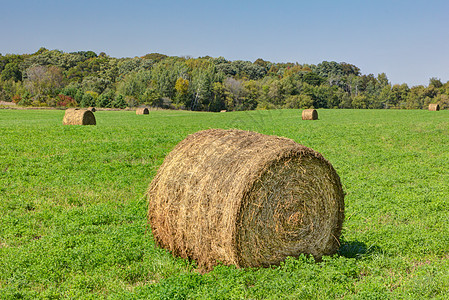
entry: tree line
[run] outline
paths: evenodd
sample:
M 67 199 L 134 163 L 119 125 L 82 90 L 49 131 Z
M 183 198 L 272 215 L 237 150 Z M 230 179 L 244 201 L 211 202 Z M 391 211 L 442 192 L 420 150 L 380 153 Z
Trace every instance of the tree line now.
M 443 84 L 439 78 L 430 78 L 428 86 L 419 85 L 410 87 L 406 84 L 391 84 L 385 73 L 363 75 L 357 66 L 343 62 L 339 63 L 324 61 L 318 64 L 276 63 L 264 60 L 260 58 L 253 62 L 239 60 L 231 61 L 221 57 L 215 58 L 207 56 L 198 58 L 169 56 L 158 53 L 151 53 L 141 57 L 127 58 L 117 58 L 111 57 L 102 52 L 98 54 L 92 51 L 66 52 L 41 48 L 37 52 L 30 54 L 12 54 L 0 55 L 0 101 L 12 101 L 22 106 L 77 107 L 88 107 L 121 108 L 145 105 L 155 107 L 206 111 L 290 108 L 352 108 L 385 109 L 397 108 L 414 109 L 426 108 L 431 103 L 439 103 L 442 108 L 449 107 L 449 81 Z

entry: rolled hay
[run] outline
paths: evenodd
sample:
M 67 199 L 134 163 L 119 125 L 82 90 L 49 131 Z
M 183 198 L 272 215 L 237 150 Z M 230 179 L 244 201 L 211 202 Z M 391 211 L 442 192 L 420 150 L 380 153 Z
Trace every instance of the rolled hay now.
M 94 115 L 91 111 L 86 109 L 70 108 L 65 111 L 65 114 L 63 120 L 63 124 L 66 125 L 96 125 L 96 120 Z
M 96 110 L 96 108 L 94 107 L 88 107 L 87 109 L 93 112 L 97 111 Z
M 148 108 L 137 108 L 136 110 L 136 114 L 138 115 L 149 114 L 149 112 Z
M 211 129 L 190 135 L 178 144 L 166 158 L 149 186 L 147 196 L 149 201 L 148 218 L 156 243 L 177 256 L 196 260 L 200 268 L 207 271 L 219 262 L 240 267 L 257 267 L 278 264 L 288 256 L 296 256 L 309 253 L 319 260 L 323 255 L 332 255 L 337 251 L 344 217 L 344 196 L 339 177 L 330 163 L 319 153 L 286 138 L 265 135 L 248 131 Z
M 317 120 L 318 118 L 318 114 L 316 110 L 314 109 L 306 109 L 302 111 L 302 120 Z
M 429 104 L 429 111 L 439 111 L 440 109 L 439 104 Z

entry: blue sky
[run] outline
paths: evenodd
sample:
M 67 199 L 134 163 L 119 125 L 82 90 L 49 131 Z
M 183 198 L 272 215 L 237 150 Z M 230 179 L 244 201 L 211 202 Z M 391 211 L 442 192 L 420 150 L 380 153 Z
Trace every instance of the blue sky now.
M 285 0 L 265 1 L 219 1 L 181 1 L 116 1 L 76 0 L 8 1 L 0 0 L 2 11 L 0 19 L 0 53 L 5 54 L 33 53 L 41 47 L 69 52 L 83 50 L 103 52 L 113 57 L 132 57 L 157 52 L 169 55 L 198 57 L 207 55 L 215 57 L 222 56 L 231 60 L 246 60 L 253 61 L 260 58 L 274 62 L 293 62 L 315 64 L 325 61 L 347 62 L 358 66 L 363 74 L 377 74 L 385 72 L 392 83 L 406 83 L 410 86 L 422 84 L 427 85 L 431 77 L 438 77 L 444 82 L 449 81 L 449 0 L 410 1 L 382 0 L 328 0 L 292 1 Z

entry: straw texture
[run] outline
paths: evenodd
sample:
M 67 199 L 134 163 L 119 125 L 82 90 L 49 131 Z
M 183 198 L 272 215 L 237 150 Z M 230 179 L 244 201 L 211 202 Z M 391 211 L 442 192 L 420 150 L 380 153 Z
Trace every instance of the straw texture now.
M 429 111 L 439 111 L 440 109 L 439 104 L 429 104 Z
M 136 110 L 136 114 L 138 115 L 149 114 L 149 112 L 148 108 L 137 108 Z
M 94 114 L 90 110 L 74 108 L 70 108 L 65 111 L 65 114 L 63 120 L 63 124 L 66 125 L 96 125 L 96 120 Z
M 318 118 L 318 114 L 316 110 L 314 109 L 304 109 L 302 113 L 302 120 L 317 120 Z
M 288 256 L 297 256 L 302 253 L 310 254 L 317 258 L 335 253 L 339 246 L 339 238 L 344 218 L 344 197 L 339 177 L 329 162 L 318 153 L 289 139 L 265 135 L 249 131 L 212 129 L 194 133 L 178 144 L 166 158 L 149 187 L 147 195 L 149 201 L 148 220 L 152 228 L 154 237 L 158 245 L 181 257 L 194 259 L 203 270 L 209 270 L 219 262 L 240 267 L 257 267 L 278 264 Z

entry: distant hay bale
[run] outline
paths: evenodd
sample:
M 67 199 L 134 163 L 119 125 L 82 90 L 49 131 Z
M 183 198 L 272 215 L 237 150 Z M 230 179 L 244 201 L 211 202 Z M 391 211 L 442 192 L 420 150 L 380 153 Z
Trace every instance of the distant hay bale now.
M 145 108 L 137 108 L 136 110 L 136 114 L 139 115 L 145 114 L 149 114 L 149 112 L 148 108 L 144 107 Z
M 227 110 L 220 110 L 221 113 L 227 112 Z
M 94 115 L 91 111 L 86 109 L 70 108 L 65 111 L 65 114 L 63 120 L 63 124 L 66 125 L 96 125 L 96 120 Z
M 149 203 L 148 218 L 155 240 L 158 245 L 171 251 L 173 255 L 196 260 L 202 270 L 209 270 L 219 262 L 240 267 L 257 267 L 278 264 L 288 256 L 298 256 L 302 253 L 312 255 L 317 259 L 337 252 L 344 215 L 344 195 L 339 177 L 332 165 L 317 152 L 286 138 L 265 135 L 249 131 L 210 129 L 190 135 L 176 146 L 166 158 L 149 187 L 147 195 Z
M 439 104 L 429 104 L 429 111 L 439 111 L 440 109 Z
M 89 110 L 93 112 L 97 111 L 96 110 L 96 108 L 94 107 L 88 107 L 87 110 Z
M 314 109 L 304 109 L 302 113 L 302 120 L 317 120 L 318 118 L 318 114 L 316 110 Z

